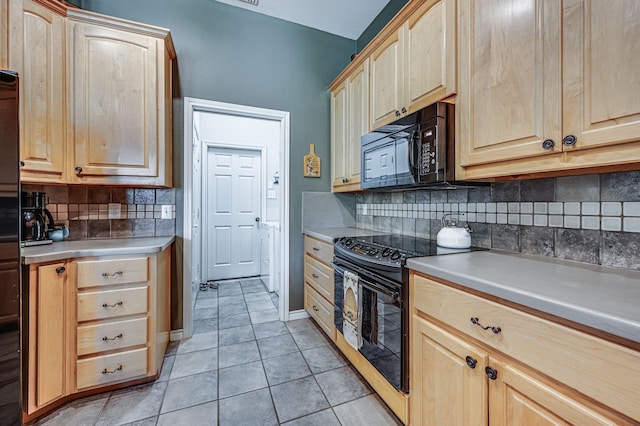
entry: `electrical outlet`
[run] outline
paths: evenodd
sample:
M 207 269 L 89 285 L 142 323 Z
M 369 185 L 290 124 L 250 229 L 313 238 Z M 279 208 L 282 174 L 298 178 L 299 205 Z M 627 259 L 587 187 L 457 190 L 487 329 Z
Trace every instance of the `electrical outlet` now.
M 108 206 L 108 219 L 120 219 L 121 217 L 121 205 L 118 203 L 109 203 Z
M 161 212 L 161 219 L 172 219 L 172 206 L 170 205 L 162 205 Z

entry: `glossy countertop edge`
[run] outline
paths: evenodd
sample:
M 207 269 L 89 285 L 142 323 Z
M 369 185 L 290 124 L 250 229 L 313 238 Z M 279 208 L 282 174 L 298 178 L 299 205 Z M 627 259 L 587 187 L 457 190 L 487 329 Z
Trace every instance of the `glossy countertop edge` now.
M 106 239 L 95 239 L 55 242 L 48 245 L 21 248 L 21 256 L 22 264 L 27 265 L 37 263 L 48 262 L 72 258 L 96 256 L 126 255 L 129 254 L 149 254 L 161 252 L 171 245 L 175 240 L 175 236 L 165 236 L 161 237 L 114 238 Z
M 335 228 L 306 228 L 303 233 L 306 235 L 328 243 L 332 244 L 336 238 L 345 237 L 367 236 L 388 234 L 387 232 L 383 232 L 361 228 L 349 227 L 339 227 Z
M 640 343 L 640 311 L 637 307 L 640 300 L 640 272 L 527 255 L 487 251 L 408 259 L 407 266 L 412 270 L 506 300 L 617 336 Z

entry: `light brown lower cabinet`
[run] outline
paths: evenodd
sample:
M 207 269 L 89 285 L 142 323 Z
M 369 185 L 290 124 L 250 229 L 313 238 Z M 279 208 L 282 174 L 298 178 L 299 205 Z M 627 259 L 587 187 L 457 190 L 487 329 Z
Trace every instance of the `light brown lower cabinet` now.
M 23 406 L 23 422 L 30 422 L 68 400 L 89 394 L 152 380 L 158 377 L 169 340 L 170 322 L 170 247 L 162 252 L 142 255 L 71 259 L 44 264 L 26 266 L 29 310 L 26 342 L 28 342 L 26 377 L 27 389 Z
M 333 246 L 330 244 L 305 235 L 305 263 L 304 276 L 305 280 L 304 301 L 304 308 L 328 336 L 335 343 L 336 333 L 334 322 L 334 274 L 333 269 L 330 264 L 333 256 Z
M 411 284 L 410 424 L 415 425 L 629 425 L 640 423 L 640 405 L 636 402 L 640 391 L 640 353 L 629 348 L 543 318 L 492 301 L 419 275 L 411 274 Z M 478 318 L 483 325 L 496 328 L 484 330 L 471 322 L 470 318 Z

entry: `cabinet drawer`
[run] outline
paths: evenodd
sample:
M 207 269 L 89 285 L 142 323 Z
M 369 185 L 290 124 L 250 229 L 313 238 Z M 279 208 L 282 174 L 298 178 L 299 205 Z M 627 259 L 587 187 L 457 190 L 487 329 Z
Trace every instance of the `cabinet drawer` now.
M 81 261 L 77 262 L 78 288 L 128 283 L 143 282 L 148 281 L 149 273 L 149 257 L 141 257 L 139 258 L 118 259 L 104 260 Z
M 637 397 L 640 393 L 640 381 L 635 379 L 640 376 L 640 353 L 627 348 L 574 329 L 497 303 L 422 277 L 414 275 L 411 292 L 415 309 L 446 324 L 582 393 L 607 406 L 636 419 L 640 419 L 640 406 L 637 402 Z M 490 329 L 485 331 L 470 321 L 475 317 L 482 325 L 501 328 L 497 334 Z
M 307 284 L 305 284 L 305 292 L 304 301 L 305 309 L 316 321 L 320 326 L 329 336 L 333 340 L 335 340 L 335 327 L 333 321 L 333 305 L 324 299 L 314 288 Z
M 317 260 L 308 255 L 305 255 L 305 280 L 310 284 L 326 299 L 333 304 L 334 298 L 334 272 L 332 268 Z
M 79 322 L 84 321 L 102 319 L 142 313 L 146 313 L 148 309 L 148 286 L 114 290 L 85 292 L 78 294 L 78 307 L 77 318 Z
M 307 236 L 305 239 L 305 252 L 320 260 L 324 262 L 328 265 L 332 262 L 333 254 L 333 245 L 329 244 L 313 238 Z
M 137 319 L 90 325 L 85 325 L 77 327 L 77 352 L 79 356 L 100 352 L 126 348 L 131 346 L 142 345 L 146 343 L 148 339 L 147 332 L 147 324 L 148 320 L 146 317 Z
M 84 359 L 77 361 L 77 384 L 78 390 L 85 388 L 117 382 L 132 378 L 146 375 L 147 371 L 147 347 L 135 350 Z

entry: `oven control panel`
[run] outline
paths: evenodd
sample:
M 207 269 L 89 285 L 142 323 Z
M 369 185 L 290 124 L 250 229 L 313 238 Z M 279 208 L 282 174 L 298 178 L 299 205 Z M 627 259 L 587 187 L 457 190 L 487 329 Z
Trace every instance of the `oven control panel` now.
M 368 262 L 397 267 L 401 267 L 408 256 L 404 253 L 398 250 L 361 241 L 354 238 L 343 237 L 335 242 L 335 248 L 344 253 L 348 253 L 352 256 L 363 258 Z

